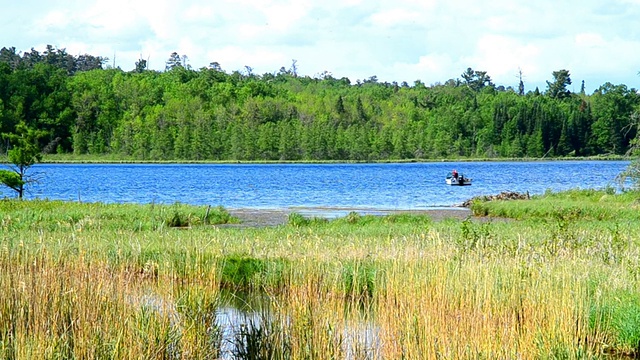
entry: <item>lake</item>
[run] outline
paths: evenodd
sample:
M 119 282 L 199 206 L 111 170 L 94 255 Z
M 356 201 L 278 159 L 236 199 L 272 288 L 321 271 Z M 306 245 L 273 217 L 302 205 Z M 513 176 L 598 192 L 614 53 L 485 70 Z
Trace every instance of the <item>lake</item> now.
M 315 208 L 369 210 L 416 210 L 455 206 L 474 196 L 495 194 L 505 191 L 527 192 L 538 195 L 549 189 L 555 191 L 577 188 L 602 188 L 615 185 L 615 177 L 627 167 L 629 161 L 547 161 L 543 162 L 448 162 L 369 164 L 36 164 L 31 171 L 41 177 L 40 182 L 29 187 L 25 197 L 113 203 L 173 203 L 178 202 L 201 205 L 220 205 L 230 209 L 294 209 Z M 473 179 L 473 185 L 462 187 L 446 186 L 444 177 L 453 169 Z M 0 196 L 14 196 L 12 192 L 2 188 Z

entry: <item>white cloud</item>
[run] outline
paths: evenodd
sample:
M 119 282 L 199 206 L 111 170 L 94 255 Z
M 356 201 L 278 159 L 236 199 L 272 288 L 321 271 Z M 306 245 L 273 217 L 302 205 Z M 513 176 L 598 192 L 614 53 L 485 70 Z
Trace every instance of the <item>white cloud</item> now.
M 292 26 L 305 17 L 308 12 L 308 5 L 301 1 L 300 2 L 294 1 L 292 3 L 286 4 L 276 5 L 262 10 L 266 16 L 268 25 L 273 28 L 279 31 L 293 30 Z
M 367 1 L 363 0 L 345 0 L 341 1 L 339 0 L 335 2 L 345 5 L 345 6 L 350 7 L 361 5 Z M 332 5 L 330 4 L 326 4 L 330 6 Z
M 54 10 L 46 14 L 43 18 L 38 24 L 40 29 L 45 30 L 49 28 L 63 28 L 69 25 L 69 13 L 65 11 L 58 10 Z
M 452 67 L 452 60 L 447 54 L 432 54 L 428 55 L 420 56 L 417 62 L 412 64 L 403 63 L 399 63 L 394 66 L 393 71 L 406 74 L 411 74 L 414 76 L 408 76 L 401 79 L 394 79 L 399 82 L 404 81 L 411 84 L 416 80 L 421 80 L 427 84 L 431 84 L 439 82 L 443 83 L 448 79 L 458 77 L 454 75 L 459 70 Z M 384 78 L 387 78 L 393 75 L 393 74 L 385 74 Z M 385 79 L 385 80 L 392 81 L 389 79 Z
M 581 48 L 585 48 L 600 47 L 606 44 L 603 38 L 600 34 L 594 33 L 580 33 L 575 35 L 575 42 L 577 46 Z
M 586 46 L 577 47 L 573 62 L 573 68 L 592 77 L 599 76 L 603 76 L 603 81 L 598 84 L 599 86 L 606 81 L 615 82 L 620 82 L 623 78 L 628 78 L 628 83 L 638 83 L 636 74 L 640 67 L 637 62 L 637 49 L 640 48 L 640 39 L 634 40 L 615 38 L 604 39 L 597 36 L 595 41 L 599 39 L 600 42 L 591 42 Z
M 254 73 L 259 74 L 276 71 L 278 69 L 271 66 L 274 64 L 280 64 L 280 66 L 288 65 L 291 59 L 283 56 L 280 52 L 267 48 L 262 47 L 249 49 L 245 49 L 237 46 L 231 46 L 220 49 L 212 50 L 206 52 L 206 56 L 212 60 L 218 62 L 225 71 L 230 72 L 238 70 L 244 71 L 246 65 L 254 69 Z
M 538 78 L 542 75 L 539 68 L 539 64 L 543 62 L 543 54 L 539 46 L 532 43 L 522 43 L 515 38 L 502 35 L 486 35 L 479 39 L 475 55 L 469 58 L 471 64 L 477 66 L 477 70 L 487 71 L 496 83 L 500 83 L 506 86 L 512 86 L 518 81 L 514 78 L 520 70 L 529 77 Z
M 595 88 L 606 81 L 625 82 L 634 87 L 640 83 L 636 59 L 640 41 L 636 24 L 640 11 L 640 0 L 613 0 L 605 4 L 596 0 L 517 2 L 502 0 L 482 3 L 469 0 L 397 0 L 393 1 L 327 0 L 322 2 L 307 0 L 151 0 L 47 1 L 24 0 L 9 4 L 7 20 L 0 25 L 1 46 L 15 46 L 18 50 L 27 51 L 32 47 L 41 50 L 48 44 L 68 49 L 71 54 L 88 53 L 112 58 L 116 54 L 118 67 L 132 69 L 138 57 L 149 58 L 151 67 L 161 70 L 170 53 L 174 51 L 189 57 L 189 63 L 196 69 L 217 60 L 226 71 L 241 70 L 247 65 L 253 67 L 256 73 L 273 72 L 282 66 L 289 67 L 292 59 L 297 59 L 301 75 L 313 75 L 326 70 L 338 77 L 346 76 L 354 81 L 375 75 L 383 81 L 412 81 L 420 79 L 429 84 L 459 77 L 466 67 L 487 71 L 495 83 L 508 86 L 516 84 L 518 68 L 522 69 L 526 82 L 543 87 L 553 71 L 565 68 L 570 70 L 575 83 L 584 78 Z
M 391 27 L 396 26 L 400 26 L 408 24 L 414 24 L 424 20 L 423 14 L 415 11 L 411 11 L 411 9 L 407 9 L 393 8 L 395 9 L 386 10 L 376 13 L 371 16 L 371 20 L 374 26 L 378 26 Z
M 195 4 L 189 6 L 183 13 L 184 19 L 188 21 L 193 21 L 206 20 L 211 18 L 214 14 L 214 10 L 212 6 L 208 5 L 199 4 Z

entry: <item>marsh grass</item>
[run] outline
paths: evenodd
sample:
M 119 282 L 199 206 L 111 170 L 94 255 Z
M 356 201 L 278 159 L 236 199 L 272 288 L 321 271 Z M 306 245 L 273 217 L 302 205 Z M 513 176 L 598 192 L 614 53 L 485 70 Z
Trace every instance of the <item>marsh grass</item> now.
M 281 325 L 281 321 L 275 318 L 276 315 L 268 312 L 261 312 L 258 317 L 246 317 L 241 319 L 232 339 L 232 349 L 231 354 L 237 359 L 255 360 L 262 359 L 287 359 L 291 358 L 291 348 L 290 341 L 287 337 L 287 333 Z
M 142 205 L 130 204 L 85 203 L 42 200 L 20 201 L 10 199 L 0 199 L 0 214 L 3 214 L 0 225 L 1 229 L 5 231 L 32 228 L 47 230 L 73 230 L 77 231 L 90 230 L 120 231 L 127 230 L 156 230 L 165 226 L 172 227 L 215 224 L 222 224 L 238 222 L 223 207 L 201 207 L 178 203 L 170 205 L 152 204 Z
M 632 355 L 637 356 L 640 352 L 640 299 L 638 296 L 638 289 L 613 289 L 612 291 L 598 294 L 598 299 L 591 306 L 589 310 L 589 324 L 591 328 L 596 329 L 607 334 L 616 334 L 606 340 L 609 346 L 604 350 L 617 355 Z
M 555 192 L 547 191 L 544 195 L 533 196 L 530 200 L 498 201 L 485 202 L 477 201 L 473 203 L 471 208 L 475 215 L 502 217 L 518 219 L 562 218 L 570 220 L 605 221 L 609 220 L 624 221 L 640 221 L 640 192 L 634 191 L 626 191 L 620 194 L 615 194 L 611 189 L 599 190 L 588 189 L 583 191 L 578 189 L 564 192 Z
M 481 204 L 483 212 L 503 216 L 508 213 L 522 221 L 450 220 L 435 222 L 426 216 L 394 215 L 386 217 L 351 215 L 331 221 L 290 217 L 289 225 L 256 229 L 221 228 L 205 225 L 206 208 L 171 205 L 82 204 L 51 201 L 0 201 L 0 358 L 95 358 L 124 359 L 219 358 L 224 347 L 224 331 L 215 317 L 224 293 L 229 290 L 260 294 L 266 310 L 247 300 L 247 306 L 259 312 L 259 321 L 237 328 L 234 337 L 236 358 L 307 359 L 311 358 L 394 359 L 480 358 L 565 359 L 601 358 L 607 356 L 638 356 L 640 336 L 640 228 L 637 217 L 628 211 L 638 196 L 630 193 L 574 192 L 567 194 L 549 194 L 528 204 L 517 202 Z M 199 220 L 180 230 L 168 226 L 164 221 L 176 211 Z

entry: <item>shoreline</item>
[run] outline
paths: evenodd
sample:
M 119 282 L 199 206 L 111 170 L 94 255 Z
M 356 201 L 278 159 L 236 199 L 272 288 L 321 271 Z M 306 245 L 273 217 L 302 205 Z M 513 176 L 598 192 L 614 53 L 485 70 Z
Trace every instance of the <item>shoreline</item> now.
M 271 160 L 162 160 L 113 159 L 113 158 L 61 156 L 46 156 L 38 163 L 45 164 L 163 164 L 167 165 L 196 164 L 219 164 L 223 165 L 234 164 L 268 164 L 272 165 L 277 164 L 389 164 L 412 163 L 441 163 L 464 162 L 532 162 L 555 161 L 629 161 L 631 157 L 620 155 L 598 155 L 600 156 L 580 157 L 534 158 L 451 158 L 429 159 L 399 159 L 377 160 L 362 161 L 350 160 L 297 160 L 293 161 Z M 6 158 L 0 156 L 0 162 L 7 163 Z

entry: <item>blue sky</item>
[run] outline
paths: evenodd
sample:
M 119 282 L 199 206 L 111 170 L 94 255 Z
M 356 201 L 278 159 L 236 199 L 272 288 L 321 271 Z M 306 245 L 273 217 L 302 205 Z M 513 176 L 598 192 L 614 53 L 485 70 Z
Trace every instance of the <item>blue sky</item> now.
M 256 74 L 277 72 L 281 67 L 290 68 L 294 58 L 300 75 L 317 76 L 326 71 L 338 78 L 347 77 L 353 82 L 375 76 L 381 81 L 413 82 L 418 79 L 428 85 L 459 77 L 467 67 L 488 72 L 496 85 L 517 87 L 519 69 L 523 74 L 526 90 L 546 90 L 546 80 L 552 80 L 552 71 L 569 69 L 573 83 L 569 88 L 577 92 L 583 79 L 589 93 L 606 82 L 640 88 L 640 0 L 554 0 L 523 1 L 517 0 L 494 0 L 485 2 L 468 0 L 405 0 L 383 1 L 359 0 L 156 0 L 152 1 L 112 0 L 97 1 L 25 0 L 3 4 L 3 20 L 0 24 L 0 46 L 14 46 L 18 51 L 43 50 L 48 43 L 76 55 L 87 53 L 110 58 L 109 64 L 131 71 L 137 59 L 148 59 L 150 67 L 161 71 L 173 50 L 186 57 L 193 68 L 201 68 L 215 61 L 227 72 L 251 67 Z

